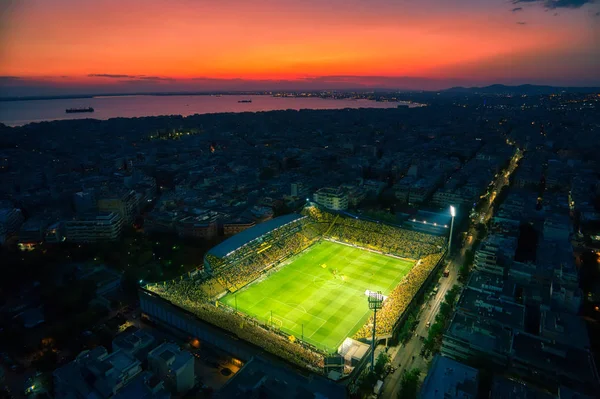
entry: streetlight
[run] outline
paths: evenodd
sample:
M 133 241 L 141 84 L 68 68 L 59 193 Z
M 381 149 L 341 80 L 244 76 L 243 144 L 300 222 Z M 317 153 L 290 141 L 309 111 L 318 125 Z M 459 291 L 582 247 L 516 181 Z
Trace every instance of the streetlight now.
M 452 243 L 453 229 L 454 219 L 456 215 L 456 209 L 455 207 L 451 205 L 450 208 L 450 213 L 452 218 L 451 220 L 451 224 L 449 240 L 448 251 L 449 255 L 451 252 L 451 247 Z
M 374 358 L 375 350 L 376 326 L 376 318 L 377 310 L 382 309 L 383 300 L 383 296 L 380 291 L 376 292 L 369 292 L 368 299 L 369 308 L 374 312 L 373 322 L 372 339 L 371 346 L 372 344 L 371 353 L 371 372 L 375 371 L 374 368 L 375 356 Z

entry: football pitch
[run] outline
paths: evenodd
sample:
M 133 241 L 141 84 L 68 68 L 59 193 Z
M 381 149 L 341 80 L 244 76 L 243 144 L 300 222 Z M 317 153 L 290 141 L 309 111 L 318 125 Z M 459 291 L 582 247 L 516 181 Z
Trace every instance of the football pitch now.
M 279 270 L 262 280 L 254 283 L 237 292 L 223 297 L 220 301 L 268 325 L 279 328 L 287 334 L 301 338 L 319 348 L 333 353 L 346 337 L 351 337 L 367 320 L 370 314 L 365 290 L 381 291 L 385 296 L 396 286 L 414 265 L 413 261 L 403 260 L 328 241 L 321 241 L 293 258 Z

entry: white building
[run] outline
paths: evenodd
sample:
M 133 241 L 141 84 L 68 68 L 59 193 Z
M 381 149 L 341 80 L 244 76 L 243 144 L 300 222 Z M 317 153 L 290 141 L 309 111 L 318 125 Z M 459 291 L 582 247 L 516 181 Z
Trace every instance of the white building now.
M 120 334 L 115 337 L 112 342 L 112 347 L 113 351 L 121 350 L 136 357 L 141 352 L 148 352 L 155 342 L 154 336 L 141 329 L 139 329 L 132 332 L 127 331 Z
M 85 243 L 94 242 L 114 241 L 119 239 L 122 231 L 123 221 L 120 215 L 114 212 L 98 212 L 100 213 L 88 214 L 77 219 L 64 222 L 65 232 L 65 236 L 68 241 Z
M 123 351 L 119 350 L 109 354 L 105 348 L 100 346 L 80 353 L 75 360 L 55 370 L 53 374 L 55 398 L 107 398 L 115 396 L 131 381 L 142 372 L 141 363 L 131 355 Z
M 168 385 L 178 393 L 183 393 L 194 387 L 194 358 L 189 352 L 181 350 L 178 345 L 171 343 L 164 343 L 148 353 L 148 367 L 161 378 L 167 381 Z
M 343 190 L 336 188 L 330 188 L 322 188 L 315 193 L 313 197 L 314 201 L 319 204 L 329 209 L 336 210 L 346 210 L 348 207 L 348 195 Z

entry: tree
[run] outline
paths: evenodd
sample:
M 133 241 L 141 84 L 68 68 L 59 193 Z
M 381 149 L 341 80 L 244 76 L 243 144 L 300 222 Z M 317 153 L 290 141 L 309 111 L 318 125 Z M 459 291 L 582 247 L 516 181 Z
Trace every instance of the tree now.
M 376 375 L 381 375 L 384 371 L 386 365 L 387 365 L 390 360 L 390 356 L 386 353 L 385 352 L 381 352 L 378 356 L 376 360 L 374 370 Z
M 486 225 L 482 223 L 478 223 L 476 227 L 477 233 L 478 231 L 478 236 L 481 237 L 485 236 L 487 233 L 487 227 Z
M 466 281 L 468 277 L 470 272 L 470 268 L 468 264 L 465 262 L 460 268 L 458 273 L 459 275 L 459 281 L 464 282 Z
M 370 370 L 366 370 L 368 371 L 363 372 L 359 378 L 357 383 L 359 387 L 360 392 L 364 394 L 371 392 L 377 380 L 377 375 L 374 373 L 370 372 Z
M 405 371 L 402 377 L 400 384 L 400 389 L 398 393 L 398 399 L 410 399 L 417 398 L 419 383 L 419 379 L 421 372 L 418 368 L 414 368 L 409 371 Z
M 474 255 L 473 250 L 470 249 L 465 251 L 465 264 L 469 266 L 474 262 Z
M 418 325 L 418 321 L 416 317 L 414 310 L 407 317 L 405 321 L 399 331 L 397 338 L 399 342 L 404 343 L 412 336 L 412 332 L 417 325 Z

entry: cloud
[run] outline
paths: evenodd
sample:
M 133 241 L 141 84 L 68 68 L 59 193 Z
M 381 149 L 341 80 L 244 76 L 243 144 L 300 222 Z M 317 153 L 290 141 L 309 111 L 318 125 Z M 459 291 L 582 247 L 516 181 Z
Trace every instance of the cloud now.
M 138 78 L 138 79 L 145 80 L 164 81 L 173 81 L 176 79 L 169 77 L 151 76 L 140 75 Z
M 510 11 L 515 12 L 521 11 L 524 9 L 521 7 L 517 7 L 515 8 L 514 8 Z
M 86 76 L 90 77 L 94 77 L 111 78 L 120 78 L 118 79 L 125 78 L 134 78 L 138 77 L 134 75 L 116 74 L 89 74 Z
M 88 74 L 87 77 L 94 77 L 116 79 L 129 79 L 122 82 L 128 82 L 128 80 L 137 81 L 173 81 L 176 79 L 169 77 L 154 76 L 140 75 L 116 74 Z
M 547 0 L 545 3 L 547 7 L 551 9 L 562 8 L 579 8 L 586 4 L 594 3 L 595 0 Z
M 16 76 L 0 76 L 0 83 L 7 83 L 19 81 L 23 78 Z
M 599 15 L 600 17 L 600 10 L 598 13 L 597 11 L 594 15 L 598 17 Z
M 528 3 L 533 4 L 538 4 L 548 9 L 567 8 L 573 9 L 580 8 L 587 4 L 591 4 L 595 2 L 595 0 L 512 0 L 512 4 L 524 4 Z

